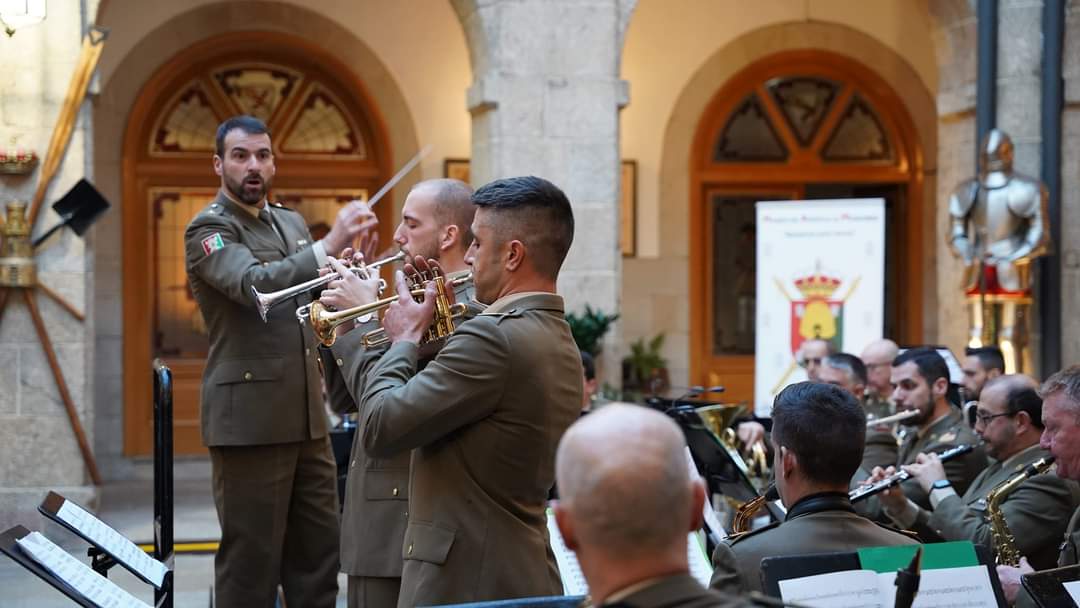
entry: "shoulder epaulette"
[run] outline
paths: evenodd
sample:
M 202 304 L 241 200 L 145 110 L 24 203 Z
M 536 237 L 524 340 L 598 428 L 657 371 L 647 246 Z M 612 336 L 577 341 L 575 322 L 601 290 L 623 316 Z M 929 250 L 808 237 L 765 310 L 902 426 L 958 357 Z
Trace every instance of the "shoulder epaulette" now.
M 523 313 L 521 309 L 513 308 L 512 309 L 500 312 L 480 312 L 477 316 L 495 317 L 497 324 L 508 318 L 520 317 Z
M 745 539 L 775 528 L 781 525 L 782 522 L 773 522 L 765 526 L 752 530 L 735 534 L 728 536 L 726 540 L 729 545 L 733 545 Z
M 888 524 L 879 521 L 871 520 L 880 527 L 894 533 L 900 534 L 917 541 L 921 542 L 920 538 L 916 532 L 909 530 L 897 528 Z
M 296 213 L 300 213 L 292 208 L 286 206 L 280 202 L 273 202 L 269 204 L 271 204 L 274 208 L 284 210 L 290 211 Z

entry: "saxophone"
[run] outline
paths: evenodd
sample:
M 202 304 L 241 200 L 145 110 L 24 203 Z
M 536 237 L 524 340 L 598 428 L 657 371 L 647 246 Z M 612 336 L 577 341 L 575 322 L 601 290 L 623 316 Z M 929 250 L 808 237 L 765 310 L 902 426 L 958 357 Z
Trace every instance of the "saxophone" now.
M 1054 460 L 1052 456 L 1043 458 L 1027 466 L 1019 473 L 997 486 L 987 494 L 987 512 L 991 527 L 992 542 L 995 550 L 997 564 L 1015 567 L 1019 566 L 1021 555 L 1015 544 L 1015 538 L 1008 526 L 1001 507 L 1006 498 L 1026 480 L 1031 477 L 1046 472 L 1053 464 Z

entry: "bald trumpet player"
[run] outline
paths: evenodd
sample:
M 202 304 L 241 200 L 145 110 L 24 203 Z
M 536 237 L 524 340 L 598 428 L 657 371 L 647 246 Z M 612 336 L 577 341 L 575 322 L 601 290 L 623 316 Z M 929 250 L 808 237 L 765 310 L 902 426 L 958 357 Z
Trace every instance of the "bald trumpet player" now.
M 348 575 L 347 595 L 349 607 L 384 607 L 397 605 L 402 571 L 402 546 L 408 513 L 409 450 L 381 458 L 368 457 L 360 445 L 359 432 L 351 450 L 341 524 L 341 570 Z M 394 234 L 394 241 L 407 260 L 436 260 L 445 274 L 453 276 L 469 270 L 463 258 L 472 240 L 471 225 L 473 219 L 472 188 L 459 180 L 437 179 L 420 182 L 411 189 L 404 203 L 401 221 Z M 363 348 L 362 336 L 378 327 L 378 315 L 354 328 L 352 322 L 338 327 L 339 338 L 331 348 L 320 345 L 319 349 L 330 405 L 339 414 L 357 411 L 356 397 L 363 394 L 367 370 L 384 354 L 387 348 Z M 336 260 L 331 260 L 337 278 L 329 282 L 320 299 L 321 304 L 342 310 L 370 303 L 377 298 L 379 278 L 375 276 L 363 279 Z M 459 302 L 471 302 L 473 295 L 471 283 L 456 288 L 454 295 Z M 378 243 L 368 243 L 371 252 Z

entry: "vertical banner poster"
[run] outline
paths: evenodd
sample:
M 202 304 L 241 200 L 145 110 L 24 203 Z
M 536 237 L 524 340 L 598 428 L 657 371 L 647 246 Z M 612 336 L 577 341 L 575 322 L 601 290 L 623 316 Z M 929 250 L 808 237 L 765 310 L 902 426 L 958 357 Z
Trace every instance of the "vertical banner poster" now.
M 803 342 L 815 338 L 831 341 L 835 350 L 857 354 L 870 342 L 880 338 L 883 330 L 885 253 L 885 211 L 883 198 L 834 200 L 757 202 L 756 207 L 757 247 L 755 369 L 755 413 L 759 416 L 769 416 L 775 395 L 787 385 L 808 379 L 797 358 Z

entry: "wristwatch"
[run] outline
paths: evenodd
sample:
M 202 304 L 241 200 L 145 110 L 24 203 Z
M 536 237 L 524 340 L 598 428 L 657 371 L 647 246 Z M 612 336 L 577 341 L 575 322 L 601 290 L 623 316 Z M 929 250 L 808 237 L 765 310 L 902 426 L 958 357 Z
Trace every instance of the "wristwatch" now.
M 934 490 L 950 488 L 952 483 L 947 479 L 941 479 L 937 480 L 932 484 L 931 489 Z

